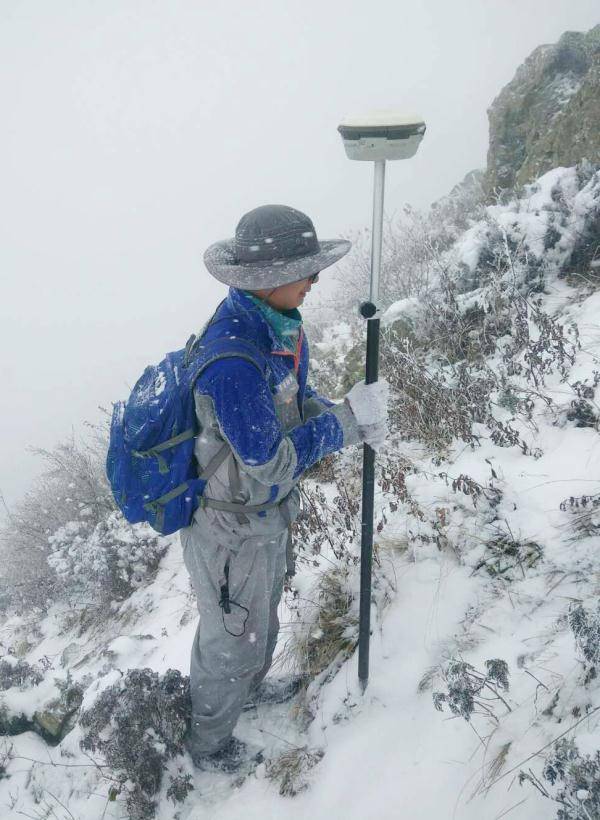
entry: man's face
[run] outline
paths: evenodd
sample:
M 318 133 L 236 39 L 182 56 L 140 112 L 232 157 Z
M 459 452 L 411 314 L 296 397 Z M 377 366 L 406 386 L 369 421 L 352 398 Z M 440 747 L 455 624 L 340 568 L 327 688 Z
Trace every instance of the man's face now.
M 288 284 L 269 289 L 254 291 L 257 296 L 265 301 L 274 308 L 278 310 L 288 310 L 299 307 L 303 302 L 306 295 L 311 289 L 312 284 L 318 281 L 318 273 L 310 277 Z

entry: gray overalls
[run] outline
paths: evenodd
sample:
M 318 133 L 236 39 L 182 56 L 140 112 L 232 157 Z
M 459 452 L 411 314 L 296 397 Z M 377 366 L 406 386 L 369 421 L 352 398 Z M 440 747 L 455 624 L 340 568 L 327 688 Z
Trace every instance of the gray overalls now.
M 195 451 L 201 470 L 211 462 L 219 464 L 205 488 L 205 496 L 222 502 L 198 508 L 191 526 L 180 531 L 184 558 L 196 594 L 200 618 L 192 649 L 191 666 L 192 727 L 191 732 L 191 752 L 194 757 L 214 752 L 226 745 L 252 688 L 258 685 L 270 667 L 279 629 L 277 610 L 281 596 L 286 569 L 286 553 L 291 556 L 291 525 L 300 511 L 298 481 L 292 479 L 295 457 L 289 438 L 284 438 L 271 462 L 250 469 L 241 464 L 224 442 L 210 396 L 195 393 L 196 409 L 200 432 Z M 291 371 L 274 397 L 277 415 L 285 432 L 302 423 L 296 398 L 299 384 Z M 358 427 L 348 406 L 342 403 L 330 409 L 312 398 L 305 401 L 303 408 L 304 421 L 327 410 L 335 413 L 344 429 L 344 447 L 359 441 Z M 231 503 L 263 506 L 265 514 L 230 512 Z M 280 503 L 268 504 L 268 487 L 277 475 Z

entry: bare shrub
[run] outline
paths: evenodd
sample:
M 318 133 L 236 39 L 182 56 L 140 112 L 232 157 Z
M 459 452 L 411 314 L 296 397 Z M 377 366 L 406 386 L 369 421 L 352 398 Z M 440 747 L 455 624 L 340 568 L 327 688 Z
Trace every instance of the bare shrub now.
M 394 392 L 390 410 L 391 431 L 400 433 L 403 438 L 421 441 L 439 453 L 445 451 L 456 438 L 471 444 L 477 444 L 477 438 L 473 431 L 473 422 L 489 412 L 489 398 L 496 381 L 485 375 L 468 378 L 466 368 L 445 371 L 427 365 L 426 358 L 421 351 L 407 346 L 400 350 L 390 340 L 388 335 L 384 333 L 382 348 L 384 357 L 382 371 Z
M 336 461 L 336 454 L 331 454 L 318 461 L 303 473 L 303 480 L 309 479 L 319 484 L 327 483 L 335 481 L 336 477 L 336 471 L 335 467 Z
M 360 465 L 360 455 L 337 454 L 325 460 L 321 468 L 310 472 L 300 486 L 303 507 L 300 515 L 293 525 L 294 541 L 299 551 L 299 562 L 312 562 L 315 566 L 319 565 L 319 557 L 324 547 L 328 547 L 335 558 L 346 565 L 357 564 L 362 525 L 361 518 L 362 476 Z M 411 503 L 404 481 L 404 470 L 411 469 L 405 459 L 384 450 L 379 455 L 376 468 L 380 471 L 378 482 L 384 493 L 384 502 L 378 505 L 374 524 L 376 532 L 380 534 L 386 526 L 390 512 L 395 512 L 401 502 Z
M 360 523 L 358 516 L 360 509 L 360 499 L 355 495 L 350 495 L 346 483 L 337 477 L 334 485 L 339 492 L 330 502 L 321 485 L 305 483 L 300 487 L 303 504 L 303 510 L 293 526 L 294 538 L 300 549 L 299 560 L 314 558 L 319 555 L 324 544 L 328 545 L 336 558 L 346 563 L 355 561 L 355 553 L 352 549 L 360 532 Z
M 566 326 L 543 310 L 541 297 L 531 300 L 513 292 L 511 301 L 512 341 L 505 346 L 502 352 L 503 361 L 510 367 L 510 375 L 520 375 L 537 388 L 544 385 L 546 377 L 555 372 L 559 373 L 562 381 L 566 381 L 580 344 L 577 326 L 573 322 Z M 532 325 L 536 332 L 532 334 Z

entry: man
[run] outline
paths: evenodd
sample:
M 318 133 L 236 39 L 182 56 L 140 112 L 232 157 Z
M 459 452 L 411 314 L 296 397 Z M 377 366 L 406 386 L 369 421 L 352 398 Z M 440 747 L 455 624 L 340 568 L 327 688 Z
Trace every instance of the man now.
M 200 620 L 192 649 L 191 668 L 192 723 L 189 746 L 197 765 L 234 769 L 245 756 L 245 744 L 231 735 L 247 698 L 256 694 L 270 666 L 279 628 L 277 609 L 291 552 L 290 526 L 300 512 L 298 482 L 303 472 L 326 455 L 363 440 L 376 445 L 386 436 L 387 383 L 354 386 L 343 403 L 335 404 L 307 385 L 309 353 L 298 308 L 321 272 L 349 252 L 350 242 L 339 240 L 319 241 L 310 218 L 291 207 L 270 205 L 257 208 L 240 219 L 234 239 L 213 244 L 204 255 L 208 272 L 231 288 L 205 329 L 201 340 L 221 346 L 225 353 L 202 372 L 195 385 L 195 403 L 199 429 L 195 450 L 200 471 L 213 472 L 191 526 L 181 531 L 184 557 L 197 597 Z

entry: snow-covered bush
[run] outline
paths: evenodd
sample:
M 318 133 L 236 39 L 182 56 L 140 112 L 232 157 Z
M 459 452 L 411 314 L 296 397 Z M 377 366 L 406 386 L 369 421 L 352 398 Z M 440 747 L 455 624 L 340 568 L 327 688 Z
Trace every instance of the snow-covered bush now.
M 464 231 L 483 216 L 485 194 L 479 172 L 472 172 L 449 195 L 434 203 L 428 212 L 421 212 L 407 205 L 395 218 L 388 219 L 383 235 L 379 306 L 384 309 L 397 300 L 424 294 L 433 286 L 447 266 L 445 255 Z M 357 306 L 368 297 L 371 255 L 371 232 L 365 228 L 349 236 L 353 243 L 352 252 L 332 271 L 331 278 L 338 283 L 333 298 L 328 295 L 327 303 L 315 309 L 315 321 L 339 321 L 340 315 L 354 327 L 362 327 L 365 321 L 358 317 Z
M 580 428 L 587 427 L 597 429 L 599 418 L 591 403 L 584 399 L 576 399 L 571 402 L 571 406 L 566 415 L 567 420 L 575 423 L 575 426 Z
M 495 707 L 497 701 L 504 705 L 507 711 L 512 711 L 500 692 L 509 690 L 508 666 L 504 660 L 494 659 L 485 661 L 486 671 L 482 672 L 463 660 L 453 658 L 441 669 L 441 676 L 447 687 L 446 692 L 438 691 L 433 692 L 433 701 L 437 710 L 442 711 L 445 703 L 452 713 L 469 721 L 474 714 L 479 714 L 489 718 L 498 723 Z
M 166 792 L 166 797 L 172 801 L 174 805 L 184 802 L 189 794 L 194 788 L 192 782 L 192 776 L 189 772 L 187 773 L 180 772 L 180 773 L 170 777 L 170 784 Z
M 128 670 L 123 678 L 103 691 L 91 708 L 82 713 L 80 723 L 83 733 L 81 745 L 84 750 L 101 754 L 121 785 L 110 792 L 113 799 L 124 793 L 129 820 L 147 820 L 154 816 L 156 796 L 161 788 L 167 762 L 184 753 L 184 742 L 190 721 L 191 709 L 188 679 L 175 670 L 168 670 L 163 676 L 149 669 Z M 189 778 L 180 772 L 171 778 L 167 796 L 175 800 L 185 799 L 190 787 Z
M 443 453 L 457 438 L 475 446 L 478 438 L 472 425 L 483 422 L 497 446 L 519 446 L 524 453 L 537 457 L 542 453 L 529 445 L 511 422 L 520 415 L 533 427 L 532 414 L 537 399 L 550 406 L 554 403 L 543 390 L 549 376 L 556 374 L 566 382 L 580 344 L 576 324 L 560 320 L 549 311 L 544 298 L 545 280 L 561 275 L 569 263 L 578 237 L 600 208 L 600 174 L 573 168 L 553 171 L 502 205 L 487 206 L 484 215 L 466 231 L 455 241 L 441 242 L 439 225 L 422 220 L 423 230 L 430 231 L 429 246 L 436 246 L 435 271 L 416 297 L 404 297 L 389 308 L 382 318 L 381 370 L 392 386 L 391 415 L 392 429 Z M 331 345 L 325 341 L 312 347 L 316 362 L 313 378 L 323 392 L 339 397 L 356 379 L 363 376 L 364 342 L 356 325 L 351 325 L 352 344 L 340 347 L 341 356 L 331 357 Z M 567 414 L 575 423 L 590 426 L 597 422 L 588 397 L 577 395 Z M 381 290 L 398 294 L 398 286 L 391 277 Z M 358 278 L 365 273 L 362 266 L 356 271 Z
M 51 745 L 57 745 L 74 728 L 79 710 L 82 704 L 85 685 L 83 683 L 74 681 L 69 671 L 66 678 L 55 678 L 54 681 L 57 692 L 56 696 L 45 702 L 42 708 L 34 713 L 31 728 Z
M 160 537 L 146 524 L 130 526 L 117 510 L 105 474 L 106 437 L 103 430 L 94 430 L 94 436 L 87 441 L 67 440 L 51 450 L 34 451 L 46 462 L 45 470 L 32 489 L 9 513 L 7 522 L 0 532 L 0 548 L 3 560 L 2 598 L 8 607 L 27 612 L 33 607 L 45 608 L 51 601 L 66 600 L 73 609 L 92 611 L 105 606 L 107 602 L 122 600 L 152 575 L 168 546 L 168 540 Z
M 485 206 L 483 188 L 479 183 L 436 203 L 427 214 L 406 208 L 399 218 L 388 221 L 384 235 L 379 305 L 383 311 L 399 300 L 418 297 L 419 304 L 428 301 L 435 292 L 443 291 L 446 281 L 451 281 L 456 294 L 463 297 L 492 285 L 510 284 L 525 300 L 544 292 L 547 278 L 568 276 L 579 283 L 596 285 L 600 280 L 600 170 L 586 161 L 574 168 L 555 168 L 518 192 L 505 191 L 502 202 Z M 362 231 L 353 236 L 354 248 L 333 274 L 337 287 L 324 304 L 308 311 L 315 337 L 321 339 L 327 324 L 339 323 L 341 317 L 355 332 L 364 330 L 364 321 L 358 317 L 357 306 L 368 297 L 370 269 L 370 232 Z M 457 315 L 446 298 L 446 310 L 426 310 L 432 333 L 459 359 L 471 353 L 473 348 L 486 351 L 488 328 L 496 338 L 500 337 L 504 318 L 494 305 L 465 306 Z M 420 321 L 417 334 L 421 337 L 428 331 Z M 436 334 L 438 319 L 443 325 Z
M 556 791 L 552 792 L 546 786 L 531 770 L 527 772 L 521 771 L 519 775 L 519 783 L 529 782 L 542 794 L 560 805 L 555 820 L 594 820 L 600 816 L 600 751 L 596 751 L 593 755 L 582 754 L 574 740 L 570 738 L 562 738 L 553 745 L 551 753 L 547 758 L 542 774 L 545 781 L 552 785 L 560 784 Z
M 600 663 L 600 604 L 595 611 L 590 611 L 580 603 L 571 605 L 568 617 L 569 625 L 574 635 L 576 646 L 583 658 L 584 674 L 584 679 L 586 683 L 598 677 L 598 667 Z
M 478 221 L 460 237 L 454 248 L 456 261 L 475 274 L 478 281 L 485 284 L 491 275 L 493 279 L 498 266 L 498 259 L 508 257 L 512 260 L 511 269 L 521 281 L 522 293 L 540 292 L 547 275 L 564 276 L 578 266 L 578 273 L 585 275 L 589 259 L 584 258 L 583 247 L 589 248 L 597 237 L 597 225 L 600 212 L 600 172 L 597 166 L 584 162 L 577 166 L 553 169 L 519 191 L 505 192 L 502 202 L 486 207 L 484 218 Z
M 168 539 L 160 536 L 146 524 L 131 526 L 124 519 L 120 512 L 115 511 L 109 514 L 95 526 L 90 534 L 84 522 L 76 521 L 69 522 L 48 538 L 51 550 L 48 561 L 61 585 L 61 590 L 68 593 L 71 602 L 85 609 L 94 609 L 112 600 L 122 601 L 149 578 L 155 571 L 169 544 Z
M 27 694 L 23 696 L 13 691 L 5 698 L 0 699 L 0 735 L 7 736 L 18 735 L 29 730 L 37 734 L 50 745 L 57 745 L 74 726 L 77 714 L 83 698 L 83 685 L 73 680 L 69 672 L 65 678 L 55 678 L 53 690 L 49 688 L 47 680 L 39 692 L 32 692 L 33 687 L 37 687 L 44 679 L 42 672 L 48 672 L 48 666 L 41 664 L 39 668 L 30 665 L 22 661 L 3 660 L 0 664 L 0 690 L 5 691 L 16 688 Z
M 595 288 L 600 284 L 600 177 L 598 171 L 598 166 L 586 161 L 579 165 L 576 170 L 578 186 L 581 192 L 576 205 L 576 209 L 579 220 L 573 231 L 574 239 L 569 259 L 563 267 L 561 274 L 573 277 L 579 283 L 591 286 Z
M 527 295 L 529 262 L 517 261 L 502 242 L 497 249 L 494 276 L 473 294 L 461 295 L 459 277 L 456 272 L 446 272 L 439 277 L 438 286 L 425 293 L 419 301 L 409 300 L 392 307 L 384 322 L 382 341 L 382 371 L 392 386 L 391 416 L 392 428 L 407 439 L 415 439 L 442 453 L 456 438 L 475 446 L 478 442 L 473 424 L 485 424 L 492 440 L 499 446 L 516 446 L 535 457 L 541 454 L 526 442 L 511 423 L 517 415 L 530 422 L 536 398 L 548 405 L 553 402 L 541 392 L 548 377 L 555 373 L 566 382 L 579 345 L 577 326 L 560 321 L 545 309 L 542 297 Z
M 55 572 L 47 560 L 52 550 L 48 539 L 56 531 L 74 521 L 79 523 L 79 534 L 92 533 L 95 527 L 116 508 L 104 472 L 106 441 L 102 430 L 92 429 L 92 436 L 85 441 L 72 438 L 58 444 L 53 450 L 33 450 L 44 462 L 45 468 L 30 490 L 12 509 L 6 511 L 6 519 L 0 527 L 0 556 L 2 561 L 3 591 L 2 601 L 5 607 L 23 613 L 35 608 L 44 610 L 60 591 Z
M 311 343 L 311 383 L 317 385 L 322 394 L 333 399 L 341 399 L 356 382 L 364 379 L 364 371 L 365 367 L 364 354 L 363 326 L 334 319 L 331 325 L 315 325 L 319 332 L 315 333 L 309 328 Z
M 23 689 L 33 686 L 37 686 L 43 679 L 43 674 L 39 669 L 20 659 L 17 659 L 11 656 L 6 656 L 0 660 L 0 690 L 7 690 L 15 686 Z
M 600 419 L 597 406 L 595 402 L 596 390 L 600 381 L 600 371 L 594 370 L 591 378 L 587 378 L 583 380 L 577 380 L 570 385 L 575 394 L 576 398 L 572 400 L 569 408 L 566 413 L 566 417 L 567 421 L 574 422 L 576 427 L 590 427 L 597 430 Z

